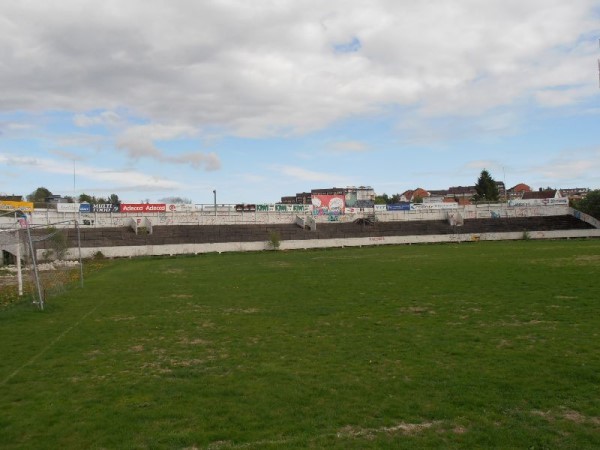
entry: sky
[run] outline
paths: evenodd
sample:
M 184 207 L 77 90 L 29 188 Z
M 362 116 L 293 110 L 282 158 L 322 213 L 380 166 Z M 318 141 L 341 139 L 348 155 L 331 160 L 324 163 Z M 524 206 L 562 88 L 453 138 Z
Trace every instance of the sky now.
M 429 0 L 425 1 L 401 0 L 107 0 L 99 1 L 77 0 L 0 0 L 0 194 L 26 195 L 43 186 L 58 195 L 118 195 L 122 201 L 136 202 L 178 197 L 200 204 L 213 202 L 215 190 L 218 203 L 274 203 L 284 196 L 326 187 L 372 186 L 378 194 L 394 194 L 419 187 L 430 189 L 474 185 L 483 168 L 509 188 L 521 182 L 537 188 L 600 187 L 600 93 L 599 76 L 600 0 Z

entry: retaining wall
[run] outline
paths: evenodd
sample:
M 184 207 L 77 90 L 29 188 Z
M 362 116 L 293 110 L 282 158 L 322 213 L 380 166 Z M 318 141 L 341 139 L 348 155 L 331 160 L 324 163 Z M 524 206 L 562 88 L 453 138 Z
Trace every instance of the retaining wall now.
M 316 249 L 320 248 L 345 247 L 354 247 L 386 245 L 438 243 L 448 242 L 452 243 L 486 241 L 517 240 L 524 239 L 523 232 L 502 232 L 498 233 L 483 233 L 428 235 L 416 236 L 389 236 L 353 238 L 321 239 L 291 240 L 281 242 L 280 250 Z M 82 248 L 82 254 L 84 258 L 93 257 L 99 250 L 107 257 L 129 257 L 211 253 L 257 251 L 270 250 L 269 243 L 264 241 L 254 242 L 233 242 L 215 243 L 154 245 Z M 550 231 L 532 231 L 527 234 L 527 239 L 557 239 L 580 238 L 600 238 L 600 230 L 596 229 L 582 230 Z M 75 259 L 79 256 L 77 249 L 69 249 L 67 259 Z M 38 251 L 38 256 L 42 256 L 43 251 Z

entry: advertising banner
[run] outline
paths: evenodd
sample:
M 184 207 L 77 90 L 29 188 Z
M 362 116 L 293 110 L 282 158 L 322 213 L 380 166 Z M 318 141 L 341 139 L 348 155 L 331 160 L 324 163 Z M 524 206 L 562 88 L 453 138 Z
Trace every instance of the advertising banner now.
M 57 211 L 63 213 L 67 212 L 70 213 L 75 213 L 79 212 L 80 204 L 78 203 L 58 203 L 57 206 Z
M 87 203 L 81 203 L 79 207 L 79 212 L 82 213 L 90 213 L 92 210 L 92 205 Z
M 20 210 L 26 212 L 33 212 L 34 206 L 32 202 L 27 202 L 5 201 L 1 200 L 0 203 L 0 210 L 5 211 L 9 211 Z
M 406 211 L 410 210 L 410 203 L 406 202 L 407 203 L 389 204 L 387 206 L 387 211 Z
M 166 212 L 166 204 L 149 204 L 151 203 L 143 204 L 131 204 L 121 203 L 119 210 L 122 213 L 147 213 Z
M 338 215 L 343 213 L 345 206 L 345 195 L 312 195 L 313 214 L 318 215 Z
M 120 210 L 119 205 L 113 204 L 96 204 L 92 205 L 92 212 L 99 213 L 118 213 Z
M 169 212 L 192 212 L 200 209 L 195 206 L 197 205 L 189 204 L 167 204 L 166 207 L 166 211 Z
M 517 199 L 509 201 L 509 206 L 517 207 L 519 206 L 523 207 L 538 206 L 568 206 L 569 202 L 568 198 L 551 198 L 549 199 Z
M 452 203 L 410 203 L 410 210 L 440 210 L 457 209 L 459 205 L 453 201 Z
M 378 204 L 374 205 L 374 210 L 377 211 L 382 212 L 387 211 L 387 205 L 383 204 Z

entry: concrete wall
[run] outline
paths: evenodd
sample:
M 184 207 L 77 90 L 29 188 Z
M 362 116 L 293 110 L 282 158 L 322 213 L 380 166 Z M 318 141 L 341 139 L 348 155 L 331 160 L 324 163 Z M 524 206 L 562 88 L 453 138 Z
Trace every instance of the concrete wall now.
M 569 214 L 573 215 L 576 218 L 593 226 L 598 229 L 600 229 L 600 221 L 593 217 L 587 214 L 574 209 L 575 208 L 569 208 Z
M 253 212 L 239 213 L 234 211 L 226 212 L 220 212 L 216 215 L 206 212 L 177 212 L 136 214 L 124 213 L 60 213 L 54 210 L 35 210 L 29 219 L 32 225 L 48 225 L 63 221 L 78 220 L 82 228 L 130 227 L 132 220 L 140 222 L 149 220 L 153 226 L 172 225 L 223 225 L 246 224 L 292 224 L 301 213 L 295 212 Z M 490 205 L 471 205 L 450 210 L 381 211 L 375 212 L 376 220 L 384 222 L 401 221 L 446 220 L 449 211 L 461 214 L 464 219 L 550 216 L 572 214 L 572 209 L 566 206 L 548 206 L 512 207 L 505 204 L 492 204 Z M 348 223 L 368 215 L 374 215 L 372 211 L 364 213 L 348 214 L 334 217 L 324 216 L 314 216 L 315 223 L 326 223 L 332 221 L 344 223 Z M 10 225 L 16 222 L 14 217 L 6 216 L 0 218 L 0 225 Z M 72 227 L 72 223 L 66 223 L 58 226 Z
M 515 240 L 522 240 L 524 236 L 523 232 L 506 232 L 502 233 L 483 233 L 407 236 L 366 237 L 362 238 L 291 240 L 281 242 L 280 250 L 312 249 L 338 247 L 352 247 L 407 244 L 441 243 L 448 242 L 452 243 L 486 241 Z M 106 247 L 82 248 L 82 258 L 93 257 L 96 252 L 100 251 L 107 257 L 130 257 L 190 254 L 255 251 L 270 250 L 268 241 L 262 242 L 242 242 L 220 243 L 188 244 L 158 245 Z M 588 229 L 586 230 L 547 231 L 532 231 L 527 233 L 529 239 L 600 238 L 600 229 Z M 78 259 L 78 249 L 69 249 L 66 259 Z M 42 256 L 43 250 L 38 250 L 38 257 Z

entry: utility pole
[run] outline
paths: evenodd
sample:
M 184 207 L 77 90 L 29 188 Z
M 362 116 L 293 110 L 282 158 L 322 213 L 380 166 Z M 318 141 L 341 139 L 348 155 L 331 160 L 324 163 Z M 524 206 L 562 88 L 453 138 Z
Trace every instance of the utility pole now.
M 213 190 L 214 200 L 214 212 L 215 218 L 217 215 L 217 205 L 216 194 L 216 190 Z

